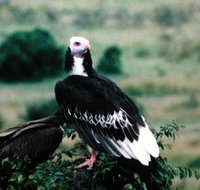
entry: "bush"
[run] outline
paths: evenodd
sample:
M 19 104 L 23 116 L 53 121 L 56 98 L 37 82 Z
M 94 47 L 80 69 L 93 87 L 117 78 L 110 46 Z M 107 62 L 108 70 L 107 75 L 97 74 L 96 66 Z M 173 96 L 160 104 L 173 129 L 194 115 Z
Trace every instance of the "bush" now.
M 173 86 L 165 84 L 158 84 L 147 82 L 142 85 L 138 87 L 139 86 L 134 86 L 130 85 L 125 87 L 125 92 L 129 94 L 131 96 L 159 96 L 177 94 L 187 93 L 191 93 L 190 90 L 187 89 L 183 87 L 183 88 L 175 86 Z
M 120 74 L 122 72 L 121 55 L 121 49 L 116 46 L 111 46 L 106 49 L 97 66 L 97 70 L 104 73 L 116 74 Z
M 37 102 L 37 103 L 35 102 L 31 104 L 26 107 L 26 116 L 25 114 L 24 119 L 28 121 L 31 120 L 39 119 L 45 117 L 50 116 L 48 115 L 54 114 L 57 110 L 57 104 L 55 100 L 56 99 L 52 99 L 50 100 L 46 100 L 42 102 L 42 101 Z
M 1 115 L 0 116 L 0 130 L 3 128 L 5 121 Z
M 41 189 L 39 190 L 48 189 L 85 189 L 90 190 L 95 189 L 100 190 L 112 189 L 119 190 L 168 190 L 172 188 L 172 182 L 175 177 L 179 177 L 180 179 L 184 179 L 188 177 L 194 177 L 199 178 L 199 174 L 197 172 L 185 167 L 177 167 L 169 165 L 166 158 L 160 156 L 160 157 L 155 160 L 150 167 L 142 166 L 139 162 L 132 160 L 122 160 L 114 158 L 102 153 L 99 158 L 99 162 L 95 164 L 91 170 L 84 169 L 75 171 L 74 168 L 78 161 L 73 159 L 77 157 L 86 155 L 85 146 L 82 144 L 77 144 L 75 147 L 70 149 L 56 154 L 44 163 L 38 165 L 34 171 L 27 170 L 27 168 L 23 168 L 18 159 L 12 162 L 7 159 L 3 160 L 3 164 L 10 164 L 13 171 L 13 175 L 10 178 L 7 184 L 10 190 L 21 189 Z M 154 131 L 156 138 L 161 149 L 165 150 L 169 145 L 164 143 L 163 139 L 169 138 L 176 139 L 177 134 L 181 127 L 180 125 L 175 122 L 161 127 L 159 132 Z
M 57 74 L 61 71 L 62 63 L 62 52 L 61 48 L 57 46 L 53 38 L 47 31 L 40 29 L 35 29 L 31 31 L 26 31 L 16 32 L 7 37 L 2 43 L 0 47 L 0 79 L 8 81 L 18 81 L 37 80 L 41 79 L 45 77 L 53 76 Z
M 191 39 L 186 36 L 178 35 L 177 37 L 173 36 L 170 34 L 165 33 L 160 36 L 160 42 L 159 55 L 160 55 L 171 61 L 180 62 L 184 59 L 190 58 L 197 55 L 197 57 L 199 52 L 198 49 L 198 42 Z
M 132 23 L 134 27 L 141 27 L 145 22 L 148 17 L 148 16 L 145 11 L 140 11 L 142 10 L 139 11 L 134 13 L 131 18 L 132 18 Z
M 138 46 L 135 50 L 134 55 L 139 58 L 144 58 L 149 57 L 151 53 L 149 48 L 143 45 L 138 45 Z
M 200 168 L 200 156 L 197 157 L 192 160 L 187 164 L 189 166 L 187 167 L 196 168 Z
M 189 10 L 185 8 L 185 10 L 183 7 L 179 8 L 180 7 L 171 6 L 163 4 L 155 8 L 154 12 L 155 12 L 154 20 L 155 18 L 155 20 L 159 25 L 167 27 L 172 26 L 176 26 L 181 24 L 189 20 L 190 16 L 192 15 L 192 11 L 189 11 Z
M 182 106 L 186 108 L 191 109 L 198 108 L 200 104 L 196 95 L 197 94 L 192 93 L 189 98 L 189 99 L 182 103 Z
M 131 16 L 126 8 L 119 8 L 116 12 L 114 16 L 115 16 L 115 20 L 116 18 L 118 25 L 119 23 L 119 26 L 125 27 L 131 24 Z
M 197 43 L 194 48 L 194 53 L 196 53 L 197 54 L 197 58 L 200 63 L 200 42 L 197 42 Z
M 84 11 L 78 12 L 78 14 L 76 16 L 74 23 L 75 25 L 81 28 L 84 27 L 84 28 L 91 27 L 96 27 L 104 25 L 105 21 L 105 13 L 102 12 L 102 10 L 100 11 Z

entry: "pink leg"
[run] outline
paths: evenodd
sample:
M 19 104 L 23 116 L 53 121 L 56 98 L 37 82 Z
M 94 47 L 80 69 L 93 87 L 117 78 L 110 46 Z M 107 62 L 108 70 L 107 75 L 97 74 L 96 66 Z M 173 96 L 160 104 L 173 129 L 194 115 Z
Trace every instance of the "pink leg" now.
M 81 164 L 75 167 L 75 169 L 80 169 L 84 167 L 87 167 L 88 165 L 88 169 L 91 169 L 94 164 L 96 161 L 96 157 L 98 153 L 93 150 L 92 151 L 90 154 L 90 158 L 89 159 L 85 159 L 85 160 L 86 161 Z

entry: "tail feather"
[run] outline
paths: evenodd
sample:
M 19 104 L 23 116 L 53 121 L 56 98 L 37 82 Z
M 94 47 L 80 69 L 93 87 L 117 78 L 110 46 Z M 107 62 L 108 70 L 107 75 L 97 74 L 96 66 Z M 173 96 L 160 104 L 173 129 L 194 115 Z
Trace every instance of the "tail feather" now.
M 159 156 L 159 148 L 155 138 L 150 130 L 148 126 L 144 127 L 140 127 L 140 133 L 138 142 L 142 147 L 144 149 L 152 156 L 156 158 L 157 157 Z

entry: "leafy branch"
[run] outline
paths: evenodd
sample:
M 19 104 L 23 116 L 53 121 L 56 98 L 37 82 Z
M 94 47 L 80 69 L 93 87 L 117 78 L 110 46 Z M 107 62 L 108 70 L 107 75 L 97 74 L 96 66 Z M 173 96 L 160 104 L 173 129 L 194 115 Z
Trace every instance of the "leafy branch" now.
M 10 160 L 6 158 L 2 163 L 2 165 L 10 166 L 12 173 L 8 180 L 7 185 L 7 190 L 24 189 L 50 190 L 59 189 L 85 189 L 89 190 L 98 189 L 104 190 L 108 189 L 139 190 L 169 190 L 172 186 L 172 182 L 175 177 L 179 177 L 181 179 L 193 177 L 199 180 L 199 173 L 188 168 L 184 167 L 176 167 L 172 166 L 167 162 L 167 158 L 161 156 L 157 159 L 153 159 L 149 167 L 143 166 L 136 160 L 119 159 L 106 155 L 108 154 L 101 153 L 95 166 L 90 170 L 83 169 L 81 170 L 75 170 L 74 168 L 78 163 L 77 157 L 88 155 L 83 144 L 79 143 L 72 148 L 52 155 L 46 162 L 40 164 L 33 170 L 28 169 L 23 163 L 31 161 L 26 158 L 23 160 Z M 183 127 L 174 121 L 172 123 L 161 127 L 159 131 L 153 131 L 161 149 L 165 150 L 166 146 L 163 139 L 164 137 L 171 138 L 175 141 L 179 131 Z M 70 130 L 65 134 L 73 139 L 75 135 L 73 130 Z M 4 178 L 0 176 L 0 183 L 1 185 Z

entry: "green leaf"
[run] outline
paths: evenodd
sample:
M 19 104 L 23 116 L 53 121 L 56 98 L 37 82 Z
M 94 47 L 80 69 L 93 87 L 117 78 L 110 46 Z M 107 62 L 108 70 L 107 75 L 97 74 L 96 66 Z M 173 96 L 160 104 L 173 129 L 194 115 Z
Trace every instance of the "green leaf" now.
M 23 183 L 23 182 L 25 179 L 23 175 L 22 174 L 18 176 L 17 179 L 17 180 L 19 184 Z
M 3 164 L 1 165 L 5 165 L 6 163 L 10 163 L 10 161 L 8 157 L 4 159 L 3 159 L 1 163 Z
M 54 175 L 59 176 L 63 176 L 63 173 L 58 171 L 59 172 L 54 173 Z
M 196 171 L 195 172 L 195 178 L 198 180 L 200 177 L 200 173 Z
M 37 187 L 37 190 L 45 190 L 45 187 L 44 187 L 40 185 L 40 186 Z
M 191 169 L 187 168 L 189 178 L 190 177 L 194 176 L 193 175 L 193 173 Z
M 35 175 L 29 175 L 28 179 L 29 177 L 29 180 L 31 180 L 35 179 Z
M 135 188 L 130 184 L 126 184 L 123 188 L 123 190 L 135 190 Z

